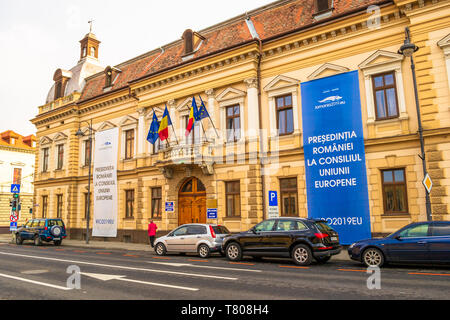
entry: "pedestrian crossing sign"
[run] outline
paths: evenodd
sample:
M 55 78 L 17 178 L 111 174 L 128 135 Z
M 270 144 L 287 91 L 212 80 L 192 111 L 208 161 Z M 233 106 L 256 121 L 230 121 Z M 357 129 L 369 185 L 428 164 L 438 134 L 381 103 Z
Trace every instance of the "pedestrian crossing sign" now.
M 11 184 L 11 193 L 20 193 L 20 184 Z

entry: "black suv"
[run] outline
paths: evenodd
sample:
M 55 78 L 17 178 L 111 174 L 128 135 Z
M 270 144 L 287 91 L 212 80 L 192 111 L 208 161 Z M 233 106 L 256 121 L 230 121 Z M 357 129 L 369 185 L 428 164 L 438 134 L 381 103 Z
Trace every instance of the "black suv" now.
M 56 219 L 37 219 L 29 220 L 26 224 L 19 228 L 15 234 L 16 244 L 21 245 L 24 240 L 32 240 L 34 244 L 39 246 L 44 242 L 49 242 L 53 241 L 56 246 L 61 245 L 63 239 L 67 237 L 65 226 L 63 220 L 55 218 Z
M 296 218 L 278 218 L 265 220 L 248 231 L 233 235 L 225 238 L 222 246 L 227 258 L 232 261 L 239 261 L 243 255 L 248 255 L 255 258 L 264 257 L 288 257 L 292 258 L 295 264 L 304 266 L 308 265 L 312 262 L 312 258 L 321 263 L 327 262 L 332 256 L 340 253 L 342 248 L 339 243 L 339 236 L 325 221 L 319 220 Z

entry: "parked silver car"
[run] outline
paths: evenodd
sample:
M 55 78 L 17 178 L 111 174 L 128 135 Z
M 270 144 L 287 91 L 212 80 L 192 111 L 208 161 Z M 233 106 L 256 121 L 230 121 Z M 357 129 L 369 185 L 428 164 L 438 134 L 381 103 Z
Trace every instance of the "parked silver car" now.
M 227 236 L 231 234 L 226 227 L 218 225 L 208 224 L 186 224 L 175 229 L 165 236 L 157 238 L 155 241 L 155 250 L 156 254 L 162 256 L 169 252 L 190 253 L 197 253 L 202 258 L 208 258 L 212 252 L 219 252 L 223 255 L 222 248 L 221 250 L 223 239 Z

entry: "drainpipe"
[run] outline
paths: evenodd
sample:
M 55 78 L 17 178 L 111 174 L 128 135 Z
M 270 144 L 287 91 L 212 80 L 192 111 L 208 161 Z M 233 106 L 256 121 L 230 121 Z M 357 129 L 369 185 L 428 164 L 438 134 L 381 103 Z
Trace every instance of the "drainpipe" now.
M 261 71 L 262 49 L 262 40 L 258 37 L 257 39 L 258 43 L 259 55 L 258 53 L 257 74 L 258 100 L 259 125 L 261 131 L 263 127 L 262 124 L 261 89 Z M 263 220 L 267 219 L 267 216 L 265 204 L 265 185 L 264 164 L 263 157 L 259 156 L 260 162 L 261 178 L 262 188 L 262 198 Z M 260 156 L 264 149 L 264 145 L 263 136 L 259 135 L 260 141 Z
M 263 127 L 262 124 L 261 87 L 261 63 L 263 50 L 262 49 L 262 42 L 255 28 L 249 15 L 246 12 L 246 18 L 245 18 L 247 26 L 254 40 L 258 41 L 258 45 L 257 70 L 257 81 L 258 99 L 258 103 L 259 125 L 261 131 Z M 264 164 L 263 159 L 261 155 L 264 149 L 264 144 L 263 137 L 259 133 L 260 147 L 260 154 L 259 158 L 260 162 L 261 177 L 262 189 L 262 193 L 263 219 L 267 218 L 266 214 L 265 199 L 265 177 L 263 172 L 264 170 Z

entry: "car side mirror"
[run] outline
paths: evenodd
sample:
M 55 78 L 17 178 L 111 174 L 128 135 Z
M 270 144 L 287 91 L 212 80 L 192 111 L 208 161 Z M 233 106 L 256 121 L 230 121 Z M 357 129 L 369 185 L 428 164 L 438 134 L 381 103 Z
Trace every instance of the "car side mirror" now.
M 402 241 L 402 237 L 399 235 L 398 235 L 393 238 L 399 241 Z

